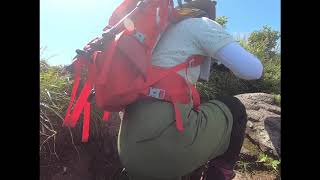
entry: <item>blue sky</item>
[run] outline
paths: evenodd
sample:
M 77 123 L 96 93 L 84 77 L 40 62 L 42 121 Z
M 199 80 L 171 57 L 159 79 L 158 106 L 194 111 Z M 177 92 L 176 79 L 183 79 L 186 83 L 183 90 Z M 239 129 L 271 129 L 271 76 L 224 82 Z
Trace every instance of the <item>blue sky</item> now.
M 54 65 L 70 63 L 75 54 L 75 49 L 80 49 L 89 41 L 102 33 L 102 30 L 107 23 L 109 17 L 116 6 L 120 4 L 123 0 L 40 0 L 40 47 L 47 47 L 42 56 L 47 57 L 54 56 L 49 59 L 49 63 Z M 229 18 L 227 26 L 227 31 L 233 34 L 247 34 L 255 30 L 259 30 L 264 25 L 268 25 L 274 29 L 280 31 L 280 0 L 217 0 L 217 16 L 226 16 Z

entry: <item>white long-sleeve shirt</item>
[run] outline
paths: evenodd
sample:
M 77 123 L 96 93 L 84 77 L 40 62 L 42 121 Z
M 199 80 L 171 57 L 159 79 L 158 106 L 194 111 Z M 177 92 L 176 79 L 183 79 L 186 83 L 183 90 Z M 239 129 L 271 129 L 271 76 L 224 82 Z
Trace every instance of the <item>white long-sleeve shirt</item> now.
M 153 53 L 152 64 L 161 67 L 172 67 L 185 61 L 190 56 L 196 54 L 212 57 L 216 59 L 232 71 L 237 77 L 248 80 L 258 79 L 262 76 L 263 67 L 260 60 L 240 46 L 229 33 L 226 32 L 223 27 L 213 20 L 204 17 L 202 18 L 190 18 L 182 21 L 168 28 L 159 41 Z M 180 71 L 179 74 L 193 83 L 197 82 L 201 73 L 204 79 L 208 79 L 210 64 L 207 62 L 200 66 L 189 68 L 186 76 L 185 70 Z

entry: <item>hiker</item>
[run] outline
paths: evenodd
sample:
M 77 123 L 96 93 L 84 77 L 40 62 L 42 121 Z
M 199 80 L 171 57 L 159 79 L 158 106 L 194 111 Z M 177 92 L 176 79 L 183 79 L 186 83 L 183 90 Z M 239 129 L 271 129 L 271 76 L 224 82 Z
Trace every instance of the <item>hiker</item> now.
M 120 159 L 131 180 L 169 180 L 180 179 L 208 162 L 209 166 L 206 176 L 207 180 L 232 179 L 235 175 L 233 170 L 238 159 L 244 136 L 247 119 L 244 105 L 236 98 L 227 96 L 200 103 L 200 96 L 194 85 L 199 80 L 209 80 L 211 59 L 222 64 L 240 78 L 248 80 L 253 80 L 261 77 L 263 69 L 261 62 L 254 56 L 243 48 L 215 21 L 215 1 L 207 0 L 186 1 L 178 0 L 176 8 L 171 0 L 124 0 L 112 14 L 102 36 L 94 39 L 87 44 L 83 50 L 78 50 L 70 69 L 74 71 L 74 82 L 69 103 L 63 125 L 74 128 L 83 111 L 83 121 L 82 142 L 89 141 L 90 109 L 93 102 L 98 109 L 104 111 L 102 120 L 108 121 L 110 112 L 118 112 L 124 109 L 124 116 L 121 125 L 118 138 L 118 150 Z M 78 91 L 80 85 L 82 90 Z
M 178 104 L 185 129 L 182 133 L 176 130 L 173 108 L 171 103 L 155 99 L 141 99 L 127 106 L 121 125 L 118 140 L 118 148 L 120 159 L 126 170 L 130 179 L 135 180 L 177 180 L 201 166 L 209 161 L 209 165 L 206 180 L 229 180 L 235 177 L 234 169 L 243 143 L 247 119 L 245 107 L 237 98 L 230 96 L 217 98 L 201 104 L 197 113 L 192 107 L 192 103 L 186 105 Z M 152 65 L 168 68 L 184 62 L 191 55 L 198 54 L 215 59 L 226 67 L 241 79 L 251 80 L 260 79 L 263 69 L 260 60 L 240 46 L 231 35 L 215 21 L 215 1 L 205 0 L 190 1 L 185 0 L 184 7 L 190 7 L 205 10 L 209 17 L 195 18 L 189 18 L 170 26 L 162 36 L 152 55 Z M 208 60 L 198 66 L 179 71 L 180 75 L 193 84 L 200 79 L 209 80 L 211 62 Z

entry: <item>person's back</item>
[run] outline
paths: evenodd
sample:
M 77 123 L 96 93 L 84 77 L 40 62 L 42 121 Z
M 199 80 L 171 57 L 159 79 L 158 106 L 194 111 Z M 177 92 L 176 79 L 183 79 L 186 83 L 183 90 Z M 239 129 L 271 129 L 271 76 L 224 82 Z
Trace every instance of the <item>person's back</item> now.
M 223 64 L 232 70 L 235 74 L 241 78 L 250 80 L 251 79 L 257 79 L 261 76 L 262 70 L 262 65 L 259 60 L 254 57 L 246 58 L 239 62 L 239 59 L 235 59 L 233 63 L 225 61 L 217 54 L 218 50 L 223 51 L 230 48 L 234 49 L 234 46 L 238 46 L 236 50 L 240 53 L 246 53 L 245 56 L 253 56 L 238 45 L 232 36 L 223 29 L 223 27 L 213 20 L 204 17 L 202 18 L 190 18 L 173 25 L 164 33 L 153 53 L 152 63 L 156 66 L 169 67 L 182 63 L 190 56 L 196 54 L 217 58 Z M 190 68 L 190 75 L 187 77 L 194 83 L 197 81 L 200 74 L 200 66 Z M 186 77 L 184 72 L 179 73 L 185 77 Z M 227 45 L 229 46 L 224 49 L 220 49 Z M 203 71 L 207 69 L 209 68 L 203 68 Z M 253 58 L 256 61 L 252 61 Z
M 242 145 L 246 121 L 246 115 L 244 105 L 234 97 L 223 97 L 201 104 L 198 112 L 194 110 L 192 104 L 179 104 L 180 111 L 184 126 L 184 131 L 180 132 L 176 129 L 174 113 L 171 103 L 155 99 L 140 100 L 130 105 L 126 108 L 119 135 L 118 145 L 120 158 L 132 179 L 149 179 L 177 179 L 211 160 L 212 167 L 223 169 L 223 173 L 213 173 L 209 171 L 208 180 L 212 177 L 219 179 L 220 175 L 231 179 L 234 174 L 233 169 Z M 262 65 L 258 59 L 244 49 L 216 22 L 207 18 L 189 18 L 171 26 L 162 36 L 153 52 L 152 61 L 153 66 L 171 67 L 184 62 L 189 56 L 197 54 L 215 58 L 231 70 L 237 76 L 244 79 L 258 79 L 262 74 Z M 193 84 L 198 81 L 200 74 L 202 79 L 208 79 L 210 67 L 210 61 L 200 65 L 182 70 L 178 73 Z
M 234 41 L 232 37 L 228 34 L 224 32 L 221 26 L 217 23 L 207 18 L 203 17 L 204 18 L 190 18 L 182 21 L 169 27 L 167 31 L 163 35 L 154 51 L 152 61 L 153 65 L 157 66 L 166 67 L 171 67 L 175 65 L 179 64 L 185 61 L 190 56 L 196 54 L 208 56 L 207 52 L 203 49 L 202 45 L 205 43 L 210 43 L 212 53 L 217 51 L 216 50 L 229 43 Z M 198 76 L 200 75 L 200 66 L 195 66 L 188 69 L 190 73 L 188 77 L 191 82 L 194 83 L 198 80 Z M 184 72 L 180 72 L 180 74 L 186 77 Z M 205 42 L 207 40 L 210 42 Z

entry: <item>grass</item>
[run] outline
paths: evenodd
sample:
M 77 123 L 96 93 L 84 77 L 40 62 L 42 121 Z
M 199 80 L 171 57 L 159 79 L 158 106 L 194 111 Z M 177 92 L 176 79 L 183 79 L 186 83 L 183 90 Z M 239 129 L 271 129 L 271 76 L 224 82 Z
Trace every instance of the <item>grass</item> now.
M 55 150 L 60 147 L 56 144 L 64 143 L 75 146 L 81 144 L 82 126 L 82 115 L 80 118 L 75 128 L 67 128 L 62 126 L 68 104 L 70 99 L 70 95 L 73 83 L 70 79 L 69 75 L 63 74 L 61 67 L 57 66 L 49 66 L 45 61 L 41 61 L 40 64 L 40 151 L 43 155 L 46 154 L 54 154 L 57 158 L 59 157 Z M 103 121 L 101 121 L 102 113 L 96 109 L 92 106 L 91 110 L 90 133 L 89 137 L 92 141 L 95 138 L 102 138 L 102 131 Z M 63 136 L 64 142 L 57 142 L 57 138 L 59 138 L 59 136 Z
M 280 166 L 280 161 L 272 158 L 267 155 L 268 154 L 261 153 L 260 155 L 259 153 L 258 161 L 255 162 L 262 163 L 264 163 L 262 164 L 268 167 L 270 167 L 274 170 L 278 172 L 279 164 Z
M 281 104 L 281 95 L 279 94 L 275 94 L 274 97 L 275 97 L 275 101 L 276 105 L 280 106 Z
M 243 147 L 248 150 L 248 153 L 241 153 L 240 155 L 240 159 L 237 163 L 236 170 L 246 174 L 254 174 L 262 172 L 267 172 L 273 174 L 277 177 L 280 177 L 280 173 L 279 170 L 281 162 L 279 159 L 276 159 L 271 157 L 260 150 L 258 146 L 252 143 L 249 139 L 245 138 L 244 142 Z

